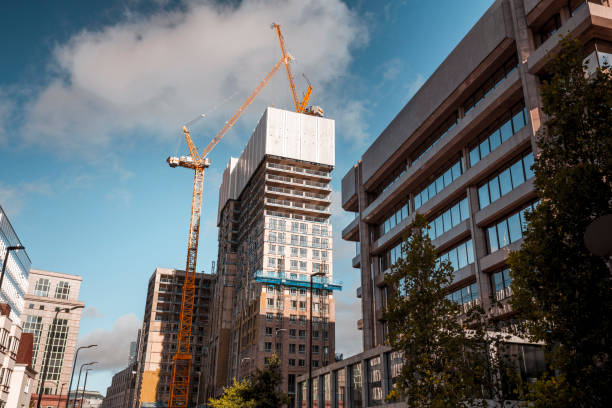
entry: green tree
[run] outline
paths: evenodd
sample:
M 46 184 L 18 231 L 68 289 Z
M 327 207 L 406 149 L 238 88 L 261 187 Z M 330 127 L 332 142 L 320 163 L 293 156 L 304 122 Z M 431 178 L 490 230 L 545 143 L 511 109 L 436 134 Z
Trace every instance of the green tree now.
M 214 408 L 278 408 L 289 404 L 291 400 L 287 394 L 280 391 L 282 380 L 280 368 L 281 361 L 275 354 L 270 358 L 268 367 L 263 370 L 258 369 L 254 376 L 246 378 L 239 382 L 235 378 L 232 386 L 225 388 L 222 396 L 218 399 L 210 399 L 209 404 Z
M 244 395 L 251 386 L 249 378 L 246 378 L 241 381 L 234 379 L 232 385 L 224 388 L 224 391 L 221 397 L 217 399 L 211 398 L 208 403 L 213 408 L 254 408 L 254 402 L 245 400 Z
M 266 369 L 262 370 L 257 369 L 256 373 L 251 379 L 250 386 L 244 394 L 245 400 L 254 402 L 253 408 L 278 408 L 290 403 L 290 398 L 287 394 L 280 391 L 282 382 L 282 377 L 280 369 L 281 361 L 275 354 L 273 354 Z
M 590 253 L 584 244 L 583 237 L 587 226 L 597 217 L 612 213 L 612 78 L 608 70 L 599 70 L 592 76 L 585 75 L 583 47 L 576 39 L 564 38 L 561 42 L 561 52 L 549 61 L 547 76 L 541 87 L 543 110 L 548 118 L 536 141 L 539 151 L 535 165 L 535 186 L 540 202 L 532 214 L 527 216 L 528 226 L 521 249 L 510 254 L 509 262 L 513 279 L 511 305 L 521 321 L 521 334 L 545 343 L 549 373 L 535 383 L 527 397 L 533 407 L 608 407 L 612 398 L 611 329 L 612 311 L 611 274 L 603 259 Z
M 476 308 L 464 316 L 462 307 L 446 298 L 446 289 L 453 281 L 453 268 L 448 261 L 438 262 L 436 250 L 426 232 L 428 226 L 424 217 L 418 213 L 402 246 L 403 255 L 392 267 L 391 273 L 386 276 L 387 283 L 393 288 L 389 296 L 384 316 L 389 330 L 389 343 L 394 350 L 403 352 L 404 364 L 389 399 L 406 401 L 409 407 L 452 407 L 485 405 L 483 398 L 493 396 L 486 391 L 495 379 L 491 372 L 492 364 L 488 351 L 491 342 L 487 339 L 482 309 Z

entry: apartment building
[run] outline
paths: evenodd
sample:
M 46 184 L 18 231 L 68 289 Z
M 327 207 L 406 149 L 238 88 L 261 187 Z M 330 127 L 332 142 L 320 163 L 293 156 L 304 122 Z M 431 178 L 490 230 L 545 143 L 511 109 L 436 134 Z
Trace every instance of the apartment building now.
M 139 338 L 139 349 L 137 355 L 136 391 L 134 404 L 129 407 L 167 407 L 171 380 L 173 362 L 172 357 L 176 354 L 177 336 L 181 307 L 184 271 L 157 267 L 149 280 L 142 327 Z M 199 384 L 200 384 L 205 340 L 209 335 L 211 298 L 214 284 L 214 276 L 209 274 L 196 273 L 196 288 L 194 304 L 194 317 L 192 329 L 191 346 L 192 355 L 189 406 L 195 405 L 201 396 Z
M 7 251 L 7 247 L 14 247 L 23 246 L 2 207 L 0 205 L 0 269 L 7 256 L 5 274 L 0 291 L 0 301 L 5 302 L 10 306 L 11 320 L 19 324 L 21 320 L 21 314 L 24 308 L 24 298 L 28 288 L 28 277 L 31 265 L 31 261 L 27 254 L 26 250 L 17 250 Z
M 356 295 L 361 299 L 362 317 L 356 324 L 362 331 L 364 352 L 314 373 L 312 406 L 365 407 L 382 405 L 401 367 L 401 357 L 384 345 L 387 332 L 383 316 L 388 291 L 383 278 L 399 255 L 402 236 L 417 212 L 426 216 L 430 223 L 430 235 L 441 259 L 449 259 L 455 271 L 453 283 L 448 288 L 449 298 L 465 306 L 479 304 L 489 311 L 493 297 L 503 304 L 491 310 L 492 317 L 506 321 L 513 315 L 507 300 L 511 296 L 509 271 L 506 263 L 509 252 L 521 246 L 525 211 L 536 203 L 531 166 L 534 160 L 535 136 L 543 121 L 539 88 L 548 58 L 559 50 L 559 35 L 572 34 L 584 44 L 585 61 L 590 71 L 612 60 L 612 9 L 609 1 L 539 0 L 497 0 L 488 10 L 342 179 L 342 207 L 355 215 L 355 219 L 341 231 L 343 239 L 356 242 L 357 252 L 351 263 L 360 273 L 362 284 Z M 542 362 L 530 345 L 518 341 L 512 345 L 526 356 L 522 363 L 524 376 L 529 378 Z M 301 376 L 297 406 L 307 406 L 307 378 Z
M 111 384 L 107 389 L 106 395 L 101 405 L 101 408 L 133 408 L 134 394 L 137 376 L 137 368 L 136 361 L 124 369 L 113 375 Z
M 23 332 L 33 334 L 33 367 L 39 374 L 38 381 L 35 385 L 33 399 L 37 398 L 39 392 L 43 393 L 43 403 L 47 394 L 50 400 L 55 400 L 62 390 L 63 383 L 66 393 L 70 377 L 78 334 L 82 310 L 84 303 L 78 300 L 82 277 L 80 276 L 37 269 L 30 269 L 28 290 L 25 299 L 25 308 L 22 314 L 22 322 Z M 43 366 L 49 352 L 47 375 L 43 379 Z M 62 310 L 59 314 L 55 325 L 52 324 L 58 307 Z M 67 313 L 63 310 L 79 307 Z M 53 340 L 49 335 L 53 328 Z
M 334 165 L 334 120 L 271 108 L 267 108 L 240 157 L 231 158 L 224 172 L 219 195 L 218 225 L 219 229 L 219 247 L 212 333 L 207 362 L 207 380 L 205 387 L 207 396 L 220 395 L 223 386 L 230 384 L 233 378 L 243 378 L 265 367 L 274 352 L 279 356 L 282 364 L 283 390 L 293 396 L 296 388 L 296 378 L 308 369 L 308 348 L 312 351 L 313 367 L 322 367 L 334 361 L 335 339 L 335 311 L 333 290 L 341 290 L 341 283 L 333 281 L 332 259 L 333 255 L 332 228 L 329 222 L 331 200 L 330 173 Z M 311 304 L 312 308 L 312 334 L 309 328 Z M 317 272 L 325 275 L 312 277 Z M 312 294 L 309 286 L 313 279 Z

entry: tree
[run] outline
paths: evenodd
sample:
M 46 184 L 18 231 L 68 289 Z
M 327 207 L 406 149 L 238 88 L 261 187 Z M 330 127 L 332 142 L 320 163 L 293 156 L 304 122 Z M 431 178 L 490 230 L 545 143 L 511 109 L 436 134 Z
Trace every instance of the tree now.
M 576 39 L 564 38 L 561 42 L 561 52 L 549 61 L 547 76 L 541 87 L 542 109 L 548 118 L 536 141 L 539 151 L 534 165 L 536 189 L 540 203 L 527 218 L 528 224 L 523 244 L 519 251 L 510 254 L 509 262 L 513 279 L 511 305 L 522 322 L 520 334 L 545 343 L 549 372 L 532 386 L 527 396 L 533 407 L 604 407 L 612 400 L 612 384 L 611 341 L 612 317 L 611 274 L 603 259 L 590 253 L 583 241 L 586 228 L 596 217 L 612 213 L 612 78 L 608 69 L 599 70 L 592 76 L 585 75 L 583 47 Z
M 222 396 L 218 399 L 210 399 L 209 404 L 214 408 L 278 408 L 289 404 L 291 400 L 287 394 L 279 390 L 282 383 L 282 378 L 280 370 L 280 360 L 275 354 L 270 358 L 268 367 L 263 370 L 258 369 L 254 376 L 246 378 L 239 382 L 235 378 L 232 386 L 225 388 Z
M 493 380 L 489 351 L 490 343 L 487 339 L 482 310 L 477 308 L 464 315 L 461 307 L 447 298 L 445 288 L 451 284 L 453 279 L 453 269 L 449 261 L 437 262 L 437 253 L 426 232 L 428 226 L 424 217 L 418 213 L 402 246 L 403 255 L 392 267 L 391 273 L 386 276 L 387 283 L 392 288 L 384 315 L 389 331 L 389 343 L 394 350 L 403 352 L 404 364 L 394 389 L 387 399 L 401 399 L 406 401 L 409 407 L 450 407 L 470 406 L 485 405 L 486 390 Z
M 218 399 L 211 398 L 209 401 L 209 405 L 213 408 L 250 408 L 254 407 L 253 401 L 246 401 L 243 396 L 250 386 L 250 381 L 246 378 L 241 381 L 238 381 L 234 378 L 232 385 L 224 388 L 223 395 Z

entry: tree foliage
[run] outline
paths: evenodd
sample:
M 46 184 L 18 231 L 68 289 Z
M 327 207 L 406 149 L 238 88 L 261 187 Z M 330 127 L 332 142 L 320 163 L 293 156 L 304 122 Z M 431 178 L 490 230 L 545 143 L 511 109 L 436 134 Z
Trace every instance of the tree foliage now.
M 453 282 L 453 269 L 448 261 L 438 262 L 436 251 L 425 231 L 428 227 L 424 216 L 417 214 L 402 247 L 403 255 L 393 266 L 391 273 L 385 278 L 390 287 L 394 288 L 389 296 L 384 316 L 389 330 L 389 343 L 394 350 L 403 352 L 404 364 L 389 399 L 400 399 L 406 401 L 409 407 L 452 407 L 484 405 L 484 398 L 493 396 L 488 391 L 495 380 L 492 370 L 494 365 L 488 353 L 492 340 L 487 338 L 482 309 L 476 308 L 465 316 L 460 306 L 446 298 L 445 288 Z
M 270 359 L 268 367 L 263 370 L 258 369 L 255 375 L 249 378 L 246 378 L 239 382 L 235 378 L 232 386 L 225 388 L 222 396 L 218 399 L 209 399 L 209 405 L 214 408 L 278 408 L 290 404 L 290 399 L 288 395 L 280 391 L 280 387 L 282 383 L 282 378 L 280 368 L 280 359 L 274 354 Z
M 543 110 L 548 118 L 538 136 L 538 154 L 534 165 L 535 185 L 540 201 L 533 213 L 527 216 L 529 223 L 521 249 L 509 256 L 512 278 L 512 308 L 523 322 L 522 333 L 546 344 L 549 373 L 532 386 L 528 395 L 533 407 L 604 407 L 612 401 L 611 326 L 612 315 L 611 274 L 603 259 L 590 253 L 584 244 L 584 233 L 588 225 L 599 216 L 612 213 L 612 78 L 608 70 L 599 70 L 594 76 L 588 77 L 583 66 L 583 48 L 577 40 L 565 37 L 561 42 L 561 53 L 547 63 L 548 75 L 541 88 Z

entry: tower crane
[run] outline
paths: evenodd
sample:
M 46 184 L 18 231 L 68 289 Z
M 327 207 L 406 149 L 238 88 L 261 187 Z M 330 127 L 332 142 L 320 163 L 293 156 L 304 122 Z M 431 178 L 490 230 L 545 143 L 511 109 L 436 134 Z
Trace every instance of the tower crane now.
M 287 74 L 295 109 L 297 113 L 306 113 L 305 110 L 309 99 L 313 89 L 312 85 L 310 83 L 301 102 L 299 99 L 297 93 L 293 76 L 290 67 L 290 62 L 295 59 L 287 52 L 280 25 L 273 22 L 271 28 L 275 29 L 278 38 L 285 67 Z
M 283 64 L 288 67 L 288 56 L 284 54 L 267 75 L 223 127 L 208 144 L 200 155 L 195 145 L 186 126 L 182 127 L 189 151 L 190 156 L 168 157 L 167 161 L 170 167 L 183 167 L 194 170 L 193 192 L 186 264 L 181 306 L 178 336 L 177 350 L 173 358 L 174 362 L 172 373 L 169 400 L 169 408 L 187 407 L 188 403 L 190 370 L 192 357 L 190 348 L 195 292 L 195 279 L 203 188 L 204 172 L 211 164 L 207 156 L 243 113 Z

